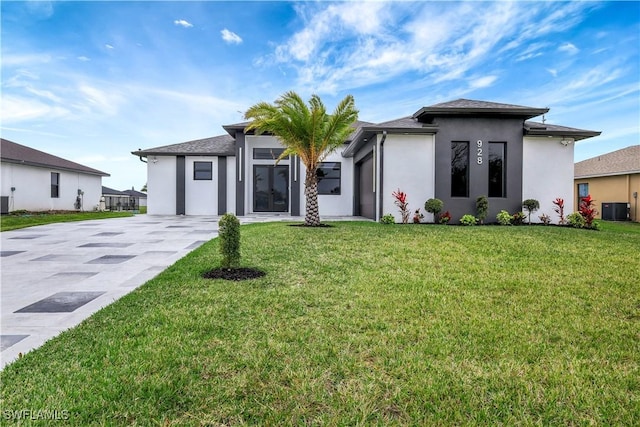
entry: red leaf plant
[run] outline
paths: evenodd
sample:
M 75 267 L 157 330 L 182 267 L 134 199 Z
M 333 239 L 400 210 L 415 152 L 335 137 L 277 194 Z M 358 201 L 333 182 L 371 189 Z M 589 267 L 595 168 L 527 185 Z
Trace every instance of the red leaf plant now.
M 394 204 L 399 208 L 401 215 L 403 224 L 407 224 L 409 221 L 410 212 L 409 212 L 407 200 L 407 194 L 403 192 L 399 189 L 391 194 L 395 199 Z
M 585 220 L 586 227 L 591 228 L 593 227 L 593 222 L 598 211 L 596 210 L 594 201 L 589 194 L 581 199 L 579 206 L 579 212 Z
M 557 206 L 553 210 L 559 215 L 560 219 L 558 224 L 563 226 L 566 222 L 564 215 L 564 200 L 561 198 L 556 198 L 553 202 L 553 204 Z

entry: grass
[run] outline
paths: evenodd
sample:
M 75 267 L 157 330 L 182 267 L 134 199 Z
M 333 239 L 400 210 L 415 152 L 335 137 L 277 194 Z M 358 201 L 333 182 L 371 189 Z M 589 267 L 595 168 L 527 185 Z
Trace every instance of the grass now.
M 217 240 L 208 242 L 143 286 L 9 366 L 2 373 L 1 408 L 6 411 L 27 408 L 69 411 L 71 424 L 80 425 L 388 425 L 636 425 L 640 424 L 640 224 L 602 224 L 602 232 L 553 227 L 508 227 L 388 226 L 372 223 L 338 223 L 332 228 L 310 229 L 277 223 L 242 226 L 243 265 L 265 269 L 265 278 L 240 283 L 201 279 L 201 274 L 219 263 Z
M 134 215 L 130 212 L 18 212 L 7 215 L 0 216 L 0 231 L 6 231 L 40 225 L 63 222 L 80 221 L 121 217 L 126 217 Z

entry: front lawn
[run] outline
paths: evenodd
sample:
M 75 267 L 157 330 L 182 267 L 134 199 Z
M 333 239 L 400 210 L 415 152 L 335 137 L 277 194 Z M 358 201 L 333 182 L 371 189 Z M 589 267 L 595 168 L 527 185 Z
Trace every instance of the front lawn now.
M 34 226 L 63 222 L 80 221 L 111 218 L 132 216 L 133 212 L 77 212 L 73 211 L 69 212 L 18 212 L 0 216 L 0 231 L 6 231 Z
M 344 222 L 329 228 L 310 229 L 277 223 L 242 226 L 243 265 L 263 268 L 266 277 L 241 283 L 202 279 L 200 275 L 218 264 L 217 240 L 207 243 L 134 292 L 4 369 L 2 373 L 1 410 L 29 408 L 68 411 L 72 424 L 137 425 L 387 425 L 639 425 L 640 419 L 640 225 L 604 225 L 601 232 L 541 226 L 505 227 L 402 226 Z

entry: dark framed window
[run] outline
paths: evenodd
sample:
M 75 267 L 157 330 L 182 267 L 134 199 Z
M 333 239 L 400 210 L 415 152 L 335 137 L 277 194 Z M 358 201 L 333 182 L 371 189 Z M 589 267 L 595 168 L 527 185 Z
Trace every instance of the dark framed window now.
M 469 141 L 453 141 L 451 144 L 451 197 L 469 197 Z
M 505 162 L 506 156 L 506 143 L 502 142 L 489 142 L 489 185 L 488 196 L 491 197 L 502 198 L 506 197 L 506 166 Z
M 316 170 L 316 174 L 318 181 L 318 194 L 329 195 L 337 195 L 341 194 L 341 162 L 321 162 Z
M 193 164 L 193 180 L 212 180 L 212 162 L 195 161 Z
M 60 175 L 59 173 L 51 172 L 51 198 L 59 198 L 60 182 Z
M 274 160 L 278 159 L 280 155 L 284 152 L 284 148 L 253 148 L 253 158 L 261 160 Z M 288 156 L 284 158 L 285 160 Z
M 580 200 L 583 198 L 588 196 L 589 194 L 589 184 L 587 183 L 580 183 L 582 184 L 578 184 L 578 199 Z

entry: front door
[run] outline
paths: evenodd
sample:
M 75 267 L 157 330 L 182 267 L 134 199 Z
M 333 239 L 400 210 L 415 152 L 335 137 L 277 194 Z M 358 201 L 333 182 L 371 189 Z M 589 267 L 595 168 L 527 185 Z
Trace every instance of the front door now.
M 275 165 L 254 165 L 254 179 L 253 184 L 254 188 L 253 195 L 253 212 L 287 212 L 289 206 L 288 195 L 289 173 L 289 166 Z

